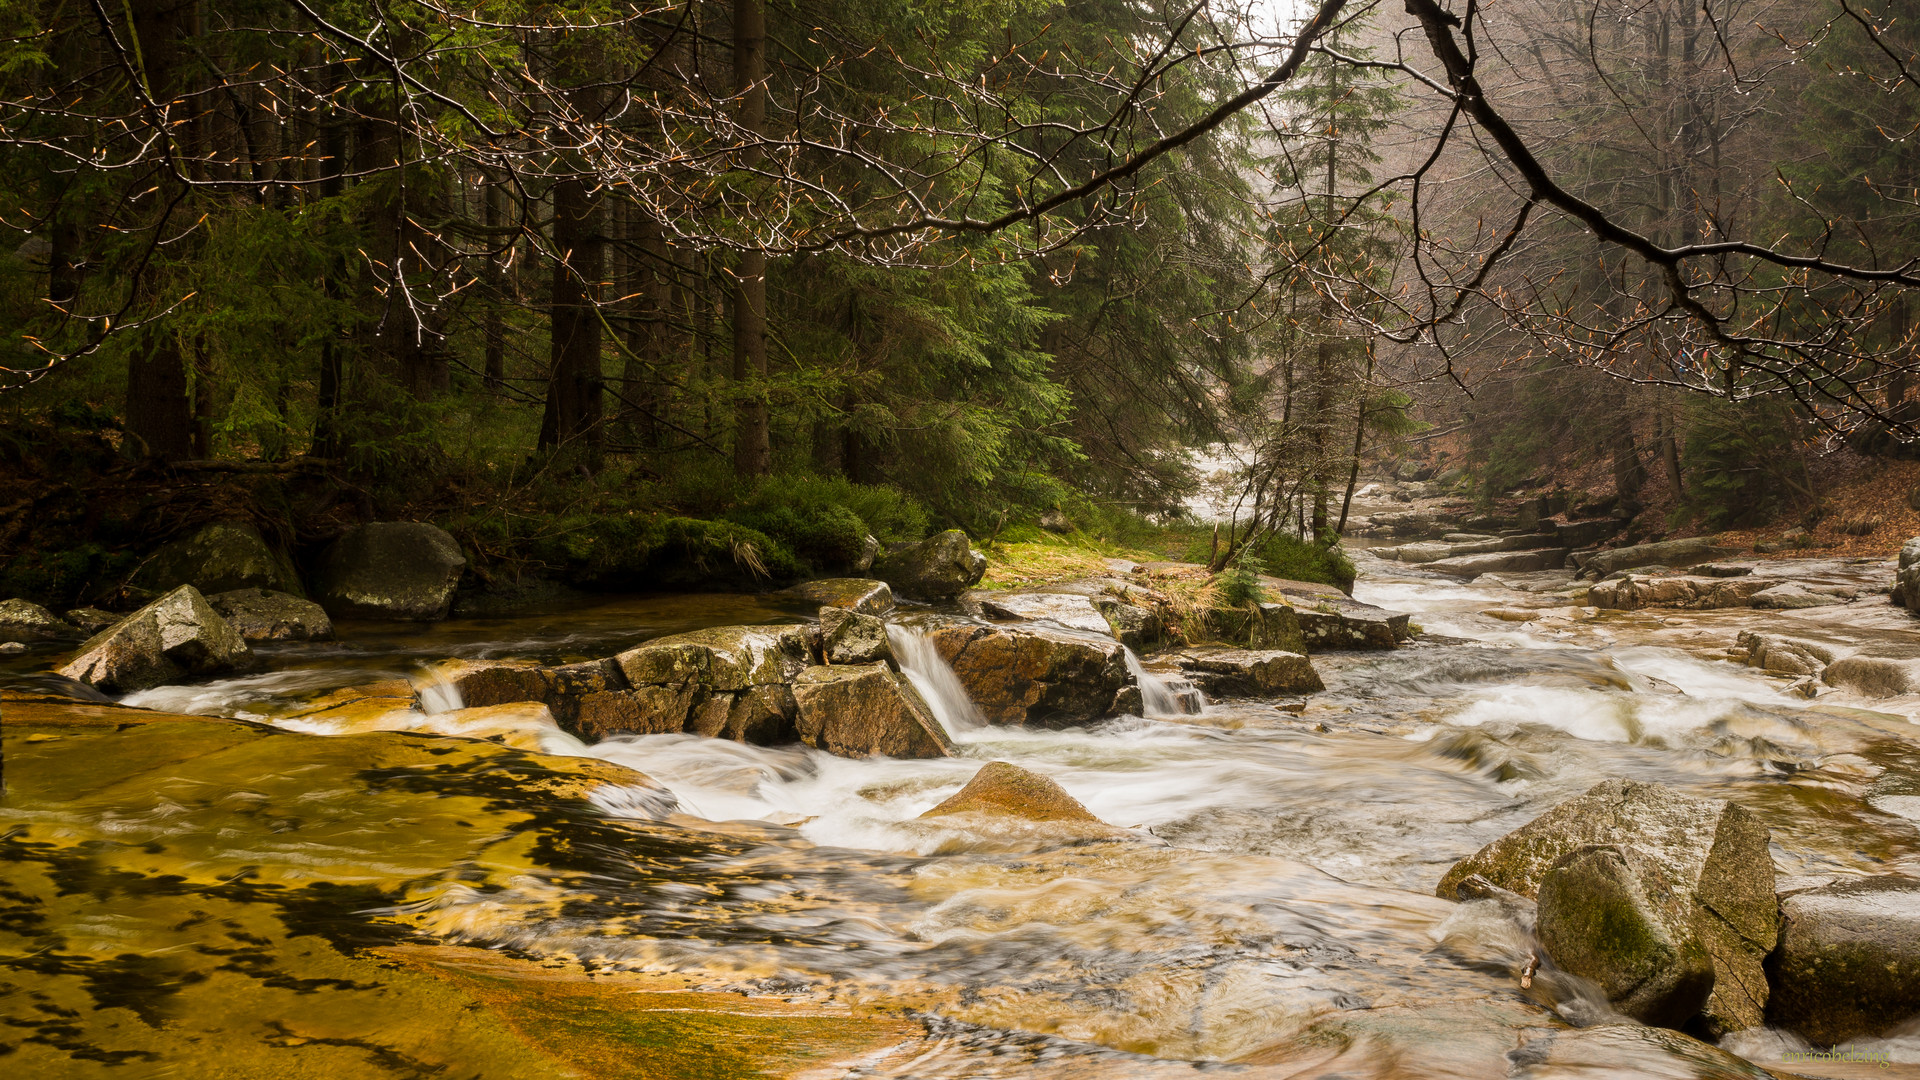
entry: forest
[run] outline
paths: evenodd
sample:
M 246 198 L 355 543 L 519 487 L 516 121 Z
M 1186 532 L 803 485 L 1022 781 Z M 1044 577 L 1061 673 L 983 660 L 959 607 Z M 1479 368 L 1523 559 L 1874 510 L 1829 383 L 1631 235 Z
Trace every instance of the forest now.
M 1108 0 L 387 3 L 382 0 L 28 0 L 8 4 L 0 91 L 0 219 L 13 237 L 1 262 L 0 468 L 12 478 L 0 519 L 0 592 L 71 604 L 113 597 L 151 546 L 221 514 L 245 513 L 287 550 L 312 550 L 358 520 L 434 520 L 459 537 L 488 581 L 543 575 L 598 589 L 790 580 L 854 563 L 868 535 L 890 543 L 957 526 L 981 540 L 1038 535 L 1044 517 L 1094 544 L 1158 547 L 1223 566 L 1252 550 L 1326 581 L 1357 484 L 1414 456 L 1488 504 L 1526 482 L 1608 488 L 1656 534 L 1819 513 L 1831 463 L 1899 458 L 1920 431 L 1912 351 L 1916 177 L 1912 33 L 1902 4 L 1550 0 L 1285 5 Z M 1207 490 L 1231 508 L 1224 537 L 1186 508 Z

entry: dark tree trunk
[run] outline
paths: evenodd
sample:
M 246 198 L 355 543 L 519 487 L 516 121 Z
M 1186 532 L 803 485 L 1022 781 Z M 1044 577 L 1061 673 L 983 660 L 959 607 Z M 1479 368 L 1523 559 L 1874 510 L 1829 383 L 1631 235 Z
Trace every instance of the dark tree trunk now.
M 739 476 L 764 476 L 771 471 L 770 420 L 764 385 L 767 371 L 766 333 L 766 255 L 750 249 L 739 256 L 734 291 L 734 350 L 732 375 L 743 391 L 735 426 L 735 471 Z M 734 0 L 733 54 L 736 88 L 741 96 L 738 122 L 750 133 L 760 133 L 764 128 L 766 108 L 765 67 L 765 15 L 761 0 Z M 749 147 L 741 153 L 742 164 L 751 167 L 763 158 L 759 147 Z
M 582 179 L 565 179 L 554 185 L 554 245 L 557 258 L 553 269 L 551 311 L 552 321 L 550 369 L 539 447 L 544 450 L 577 441 L 589 466 L 597 465 L 602 433 L 604 380 L 601 368 L 602 333 L 597 305 L 604 268 L 604 244 L 599 221 L 598 201 Z
M 512 240 L 495 230 L 503 229 L 506 218 L 506 191 L 500 183 L 487 183 L 483 196 L 483 219 L 488 229 L 489 243 L 497 247 L 489 257 L 487 268 L 487 288 L 483 318 L 484 358 L 484 386 L 490 391 L 499 393 L 504 387 L 504 348 L 505 340 L 502 311 L 505 305 L 505 253 L 512 251 Z

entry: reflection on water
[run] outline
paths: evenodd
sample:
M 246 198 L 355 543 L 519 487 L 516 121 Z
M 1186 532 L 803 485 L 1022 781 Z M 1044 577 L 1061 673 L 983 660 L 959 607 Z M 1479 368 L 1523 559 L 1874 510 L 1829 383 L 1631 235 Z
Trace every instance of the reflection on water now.
M 367 708 L 342 721 L 278 721 L 310 731 L 394 730 L 489 737 L 521 750 L 590 757 L 645 772 L 673 795 L 613 784 L 561 817 L 522 805 L 477 762 L 445 771 L 318 756 L 307 747 L 197 756 L 155 773 L 114 757 L 58 765 L 57 741 L 40 749 L 86 796 L 4 807 L 21 842 L 137 851 L 158 845 L 152 873 L 219 889 L 224 879 L 351 883 L 362 890 L 334 918 L 614 972 L 675 973 L 705 987 L 912 1010 L 922 1033 L 860 1066 L 871 1076 L 1161 1076 L 1194 1061 L 1233 1062 L 1249 1075 L 1408 1076 L 1754 1076 L 1738 1058 L 1661 1033 L 1600 1025 L 1605 1006 L 1553 971 L 1520 988 L 1530 928 L 1486 902 L 1458 906 L 1431 895 L 1450 863 L 1606 776 L 1630 776 L 1748 805 L 1772 828 L 1783 874 L 1920 871 L 1920 830 L 1896 810 L 1920 792 L 1920 761 L 1902 720 L 1790 700 L 1757 672 L 1637 640 L 1631 623 L 1570 639 L 1547 627 L 1499 622 L 1487 641 L 1316 657 L 1330 689 L 1293 714 L 1259 702 L 1219 702 L 1190 719 L 1165 704 L 1083 731 L 985 727 L 920 637 L 895 627 L 893 649 L 957 743 L 958 757 L 928 761 L 848 760 L 797 747 L 761 748 L 682 735 L 622 736 L 586 747 L 530 709 L 461 730 L 448 689 L 423 676 L 423 661 L 450 655 L 576 660 L 689 625 L 770 618 L 769 610 L 735 598 L 686 598 L 658 610 L 633 602 L 566 617 L 462 623 L 422 634 L 351 628 L 348 644 L 276 653 L 274 672 L 137 695 L 153 708 L 272 720 L 311 698 L 382 679 L 409 678 L 422 707 Z M 1127 838 L 1012 825 L 992 833 L 917 817 L 959 789 L 986 760 L 1008 760 L 1046 774 Z M 1388 581 L 1361 590 L 1466 634 L 1481 607 L 1558 599 L 1494 587 Z M 111 925 L 69 909 L 66 952 L 111 950 Z M 87 769 L 132 768 L 124 782 L 81 781 Z M 158 734 L 141 751 L 158 764 L 170 760 Z M 1772 1053 L 1754 1034 L 1733 1048 Z

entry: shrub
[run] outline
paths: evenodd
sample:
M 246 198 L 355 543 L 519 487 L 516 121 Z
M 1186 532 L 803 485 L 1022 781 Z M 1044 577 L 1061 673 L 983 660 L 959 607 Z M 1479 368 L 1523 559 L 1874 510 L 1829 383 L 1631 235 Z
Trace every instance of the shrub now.
M 1287 534 L 1270 533 L 1257 543 L 1254 554 L 1270 575 L 1286 579 L 1335 585 L 1345 591 L 1351 589 L 1357 573 L 1354 563 L 1336 546 L 1316 544 Z

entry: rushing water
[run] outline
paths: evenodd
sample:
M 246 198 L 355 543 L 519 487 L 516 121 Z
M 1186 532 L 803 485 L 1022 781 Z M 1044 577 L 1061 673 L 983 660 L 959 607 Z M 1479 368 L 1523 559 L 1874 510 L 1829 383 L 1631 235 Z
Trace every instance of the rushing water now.
M 871 1076 L 1187 1076 L 1194 1061 L 1257 1076 L 1745 1076 L 1735 1058 L 1701 1058 L 1642 1029 L 1571 1026 L 1597 1014 L 1576 992 L 1518 986 L 1525 943 L 1496 911 L 1437 900 L 1432 888 L 1450 863 L 1607 776 L 1629 776 L 1747 805 L 1769 825 L 1783 876 L 1920 870 L 1920 731 L 1908 716 L 1785 697 L 1778 681 L 1711 656 L 1732 639 L 1725 625 L 1644 614 L 1593 617 L 1550 592 L 1412 577 L 1365 580 L 1358 596 L 1413 612 L 1435 645 L 1315 657 L 1329 688 L 1296 713 L 1261 701 L 1219 701 L 1190 716 L 1161 674 L 1131 655 L 1148 714 L 1066 732 L 988 727 L 923 638 L 896 625 L 889 638 L 909 677 L 957 743 L 957 757 L 933 761 L 847 760 L 797 747 L 762 748 L 684 735 L 624 736 L 585 746 L 528 711 L 510 744 L 630 765 L 672 789 L 678 808 L 608 788 L 594 797 L 602 814 L 631 821 L 631 840 L 601 840 L 579 869 L 406 876 L 405 902 L 381 911 L 429 937 L 812 1000 L 860 1000 L 913 1010 L 928 1032 L 911 1052 L 862 1065 Z M 500 621 L 487 632 L 446 628 L 438 641 L 282 649 L 270 673 L 142 693 L 133 704 L 274 721 L 314 694 L 399 673 L 415 680 L 428 711 L 397 710 L 374 725 L 450 734 L 454 702 L 417 662 L 451 652 L 575 660 L 638 639 L 626 617 Z M 918 819 L 992 759 L 1044 772 L 1126 837 L 1097 837 L 1024 823 L 995 828 Z M 1767 1059 L 1797 1048 L 1790 1038 L 1760 1031 L 1730 1038 L 1727 1048 Z M 1920 1038 L 1860 1044 L 1920 1063 Z M 204 843 L 251 851 L 258 838 L 238 834 Z M 1478 611 L 1537 608 L 1528 622 Z

